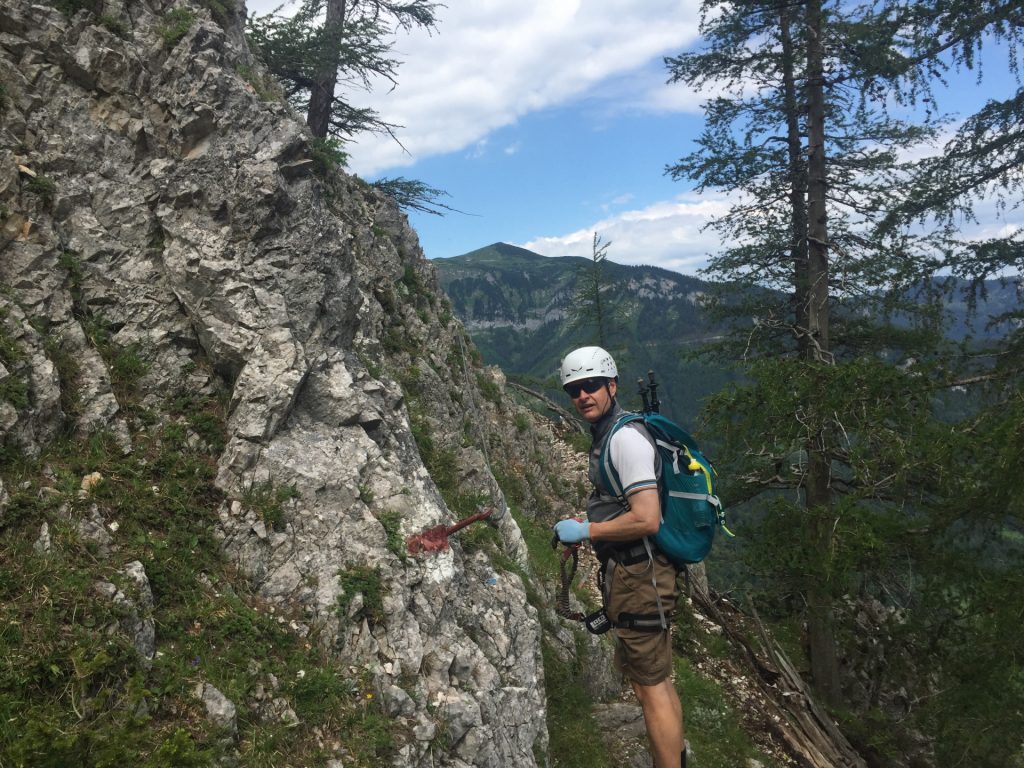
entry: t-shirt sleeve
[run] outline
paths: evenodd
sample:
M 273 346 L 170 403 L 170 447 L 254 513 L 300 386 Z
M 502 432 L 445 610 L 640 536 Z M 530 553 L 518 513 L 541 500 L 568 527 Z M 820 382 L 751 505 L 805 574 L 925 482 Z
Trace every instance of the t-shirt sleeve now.
M 618 474 L 623 488 L 623 495 L 627 495 L 646 488 L 657 488 L 654 447 L 638 430 L 627 427 L 619 430 L 613 435 L 609 445 L 610 459 Z

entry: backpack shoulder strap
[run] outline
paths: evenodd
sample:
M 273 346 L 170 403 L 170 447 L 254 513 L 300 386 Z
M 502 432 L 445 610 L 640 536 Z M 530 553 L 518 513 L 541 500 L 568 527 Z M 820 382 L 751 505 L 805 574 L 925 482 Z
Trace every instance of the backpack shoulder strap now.
M 624 413 L 615 423 L 608 432 L 601 450 L 599 469 L 602 481 L 606 488 L 617 498 L 623 498 L 623 489 L 617 472 L 612 464 L 610 454 L 610 444 L 615 433 L 628 424 L 635 422 L 643 422 L 645 417 L 636 413 Z

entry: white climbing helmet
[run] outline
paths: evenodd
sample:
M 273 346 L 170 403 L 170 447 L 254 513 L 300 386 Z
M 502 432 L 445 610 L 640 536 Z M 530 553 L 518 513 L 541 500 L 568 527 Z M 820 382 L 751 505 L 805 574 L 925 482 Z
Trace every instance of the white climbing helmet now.
M 561 361 L 560 378 L 562 386 L 578 380 L 599 377 L 611 379 L 617 378 L 617 368 L 612 356 L 603 348 L 595 346 L 587 346 L 573 350 Z

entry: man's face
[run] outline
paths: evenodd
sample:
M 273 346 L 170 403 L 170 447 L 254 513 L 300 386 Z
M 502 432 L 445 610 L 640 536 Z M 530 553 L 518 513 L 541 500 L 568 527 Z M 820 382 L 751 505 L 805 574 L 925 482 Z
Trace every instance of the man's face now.
M 610 409 L 612 400 L 617 390 L 617 382 L 602 378 L 594 378 L 573 382 L 564 388 L 570 397 L 576 410 L 586 421 L 593 423 L 597 421 Z

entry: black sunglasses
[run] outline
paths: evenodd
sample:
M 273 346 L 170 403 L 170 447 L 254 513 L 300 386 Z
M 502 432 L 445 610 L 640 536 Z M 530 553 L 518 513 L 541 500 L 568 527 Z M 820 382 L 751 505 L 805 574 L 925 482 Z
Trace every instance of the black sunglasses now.
M 600 378 L 592 378 L 574 382 L 564 385 L 563 389 L 568 394 L 570 398 L 575 399 L 579 397 L 582 391 L 591 395 L 606 385 L 608 379 Z

